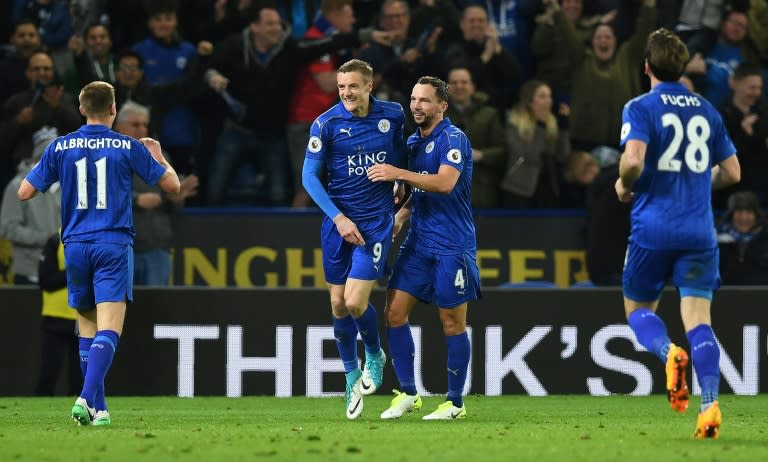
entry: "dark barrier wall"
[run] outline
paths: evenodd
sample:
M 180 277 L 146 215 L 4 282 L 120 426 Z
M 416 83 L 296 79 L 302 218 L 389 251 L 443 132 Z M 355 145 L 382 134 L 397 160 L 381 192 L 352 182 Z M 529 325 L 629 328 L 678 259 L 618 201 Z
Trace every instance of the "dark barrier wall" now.
M 322 290 L 212 289 L 137 289 L 134 303 L 129 309 L 125 331 L 106 387 L 112 395 L 242 395 L 315 396 L 342 393 L 344 381 L 333 338 L 327 295 Z M 566 290 L 486 290 L 484 299 L 470 307 L 469 317 L 473 355 L 467 392 L 485 394 L 638 394 L 661 393 L 664 389 L 663 365 L 637 344 L 623 318 L 621 291 L 609 289 Z M 764 307 L 768 290 L 725 289 L 717 293 L 713 316 L 722 350 L 723 391 L 745 394 L 768 393 L 768 365 L 766 354 L 768 315 Z M 0 303 L 10 326 L 0 338 L 0 395 L 30 395 L 39 365 L 38 292 L 32 289 L 0 289 Z M 446 393 L 445 345 L 435 308 L 419 305 L 412 316 L 417 350 L 417 385 L 421 393 Z M 668 323 L 672 340 L 688 346 L 678 320 L 677 295 L 672 291 L 665 293 L 660 314 Z M 386 366 L 384 391 L 395 387 L 391 365 Z M 375 292 L 373 303 L 383 307 L 383 291 Z
M 252 215 L 214 214 L 181 216 L 176 227 L 173 270 L 174 285 L 201 285 L 213 287 L 310 287 L 325 288 L 319 244 L 321 214 Z M 478 237 L 478 259 L 483 286 L 497 286 L 508 281 L 541 280 L 552 281 L 562 287 L 567 287 L 574 282 L 588 279 L 585 264 L 583 229 L 583 216 L 503 216 L 481 215 L 476 218 Z

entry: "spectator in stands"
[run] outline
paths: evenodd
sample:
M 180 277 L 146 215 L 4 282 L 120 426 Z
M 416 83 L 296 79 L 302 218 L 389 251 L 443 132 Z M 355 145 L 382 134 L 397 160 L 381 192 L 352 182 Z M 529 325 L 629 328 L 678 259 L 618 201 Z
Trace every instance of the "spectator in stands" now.
M 111 21 L 107 11 L 109 0 L 69 0 L 69 9 L 72 29 L 75 36 L 82 36 L 91 25 L 99 24 L 108 25 Z
M 144 65 L 144 77 L 150 86 L 168 85 L 183 79 L 190 71 L 190 64 L 196 56 L 196 50 L 193 44 L 181 38 L 177 29 L 178 23 L 177 16 L 178 4 L 172 0 L 156 0 L 151 3 L 148 24 L 150 36 L 135 44 L 132 49 L 142 57 Z M 159 140 L 164 148 L 173 153 L 175 170 L 181 174 L 188 174 L 195 170 L 195 162 L 200 136 L 199 121 L 189 105 L 182 103 L 170 108 L 162 120 L 155 121 L 158 127 Z
M 463 38 L 440 49 L 424 64 L 434 72 L 439 69 L 439 75 L 447 75 L 447 71 L 453 67 L 464 66 L 470 69 L 478 90 L 488 94 L 493 105 L 502 113 L 506 112 L 517 95 L 513 93 L 509 83 L 521 76 L 520 65 L 514 56 L 502 46 L 496 28 L 489 20 L 487 12 L 484 6 L 472 4 L 463 9 L 460 24 Z
M 107 26 L 97 23 L 87 27 L 82 35 L 74 35 L 70 38 L 68 46 L 72 55 L 73 65 L 62 73 L 66 92 L 76 97 L 79 93 L 80 89 L 89 83 L 98 80 L 107 82 L 114 85 L 116 81 L 115 60 L 112 54 L 112 45 L 110 32 Z
M 25 89 L 29 84 L 25 73 L 30 56 L 41 49 L 41 41 L 35 23 L 29 20 L 22 20 L 15 25 L 13 34 L 11 35 L 9 44 L 3 46 L 0 59 L 0 102 L 6 101 L 9 96 Z
M 563 0 L 561 6 L 558 0 L 542 0 L 547 10 L 536 18 L 536 26 L 531 41 L 531 52 L 535 61 L 536 79 L 546 82 L 552 89 L 555 103 L 570 101 L 572 57 L 569 37 L 561 32 L 565 27 L 564 22 L 572 23 L 576 36 L 576 41 L 584 45 L 589 41 L 596 24 L 609 24 L 616 12 L 588 17 L 583 16 L 583 0 Z
M 567 21 L 557 22 L 558 32 L 567 37 L 567 45 L 571 58 L 571 68 L 573 75 L 571 97 L 571 127 L 572 141 L 575 148 L 589 151 L 600 145 L 618 147 L 622 109 L 625 102 L 641 92 L 641 76 L 638 67 L 642 61 L 646 39 L 655 25 L 655 8 L 656 0 L 643 0 L 634 33 L 630 39 L 618 47 L 613 29 L 609 24 L 601 24 L 597 26 L 592 37 L 591 46 L 586 49 L 580 41 L 573 24 Z
M 65 49 L 68 41 L 72 34 L 71 19 L 69 11 L 69 7 L 66 2 L 51 0 L 15 0 L 14 16 L 14 20 L 17 21 L 24 19 L 35 21 L 41 38 L 42 44 L 51 52 Z
M 631 204 L 621 202 L 617 200 L 614 186 L 618 175 L 618 156 L 611 158 L 606 158 L 601 165 L 601 171 L 587 189 L 585 200 L 586 205 L 585 238 L 586 264 L 590 279 L 596 286 L 621 286 L 623 269 L 630 230 L 630 216 Z
M 63 245 L 58 232 L 50 237 L 45 244 L 39 259 L 38 272 L 39 285 L 42 291 L 42 309 L 41 326 L 42 334 L 41 359 L 35 395 L 40 396 L 54 396 L 62 365 L 67 372 L 67 395 L 76 395 L 82 386 L 81 371 L 79 361 L 79 344 L 76 325 L 77 311 L 68 305 L 67 278 L 65 268 Z
M 153 102 L 151 88 L 144 78 L 143 65 L 143 60 L 139 54 L 130 50 L 122 52 L 117 58 L 115 73 L 116 80 L 115 87 L 115 94 L 118 111 L 126 101 L 132 101 L 141 105 L 151 107 Z
M 0 104 L 5 104 L 10 96 L 27 88 L 30 84 L 26 74 L 29 57 L 34 53 L 40 50 L 41 43 L 39 34 L 34 23 L 30 21 L 21 21 L 15 25 L 13 33 L 10 38 L 10 43 L 3 46 L 0 50 Z M 1 147 L 0 152 L 0 188 L 4 187 L 8 180 L 14 175 L 18 161 L 14 159 L 8 147 Z M 0 119 L 0 126 L 5 116 Z
M 722 15 L 724 4 L 724 0 L 709 0 L 703 2 L 699 0 L 683 0 L 675 2 L 662 2 L 669 6 L 669 4 L 678 4 L 678 23 L 673 27 L 688 48 L 690 55 L 701 54 L 707 54 L 714 46 L 717 40 L 718 31 L 721 27 Z
M 724 123 L 737 149 L 739 161 L 742 166 L 742 179 L 740 183 L 713 194 L 713 207 L 724 209 L 729 196 L 737 191 L 750 191 L 756 194 L 762 206 L 768 207 L 768 107 L 760 100 L 764 86 L 762 70 L 759 66 L 743 63 L 736 68 L 730 80 L 732 93 L 720 109 Z
M 520 73 L 518 77 L 518 81 L 514 84 L 508 82 L 507 85 L 515 95 L 521 83 L 533 77 L 533 63 L 531 55 L 530 39 L 534 26 L 534 19 L 541 6 L 541 0 L 519 0 L 511 2 L 507 0 L 486 0 L 485 4 L 490 22 L 498 32 L 499 42 L 513 56 L 520 65 Z
M 768 222 L 756 196 L 748 191 L 740 191 L 730 196 L 728 202 L 728 209 L 719 226 L 717 235 L 720 251 L 720 275 L 724 285 L 763 285 L 768 284 Z
M 568 129 L 558 127 L 558 120 L 552 112 L 553 101 L 550 86 L 540 81 L 531 80 L 522 85 L 518 104 L 508 113 L 506 129 L 507 166 L 501 182 L 501 206 L 507 208 L 527 208 L 558 207 L 560 166 L 571 152 Z M 568 106 L 563 104 L 560 109 L 562 115 L 568 115 Z
M 588 152 L 576 150 L 572 152 L 566 159 L 560 184 L 560 193 L 559 208 L 586 208 L 586 196 L 589 186 L 595 181 L 601 170 L 598 160 Z
M 155 285 L 164 286 L 169 284 L 171 264 L 170 250 L 173 234 L 173 216 L 183 207 L 185 199 L 197 193 L 198 179 L 194 174 L 181 179 L 179 193 L 173 194 L 164 193 L 158 185 L 152 186 L 148 185 L 137 176 L 134 176 L 133 187 L 133 220 L 136 233 L 133 246 L 134 256 L 134 285 Z M 148 108 L 129 101 L 122 106 L 115 120 L 115 131 L 138 140 L 148 136 L 149 119 L 150 115 Z
M 80 127 L 82 120 L 72 96 L 64 93 L 64 88 L 57 75 L 51 55 L 43 52 L 36 52 L 29 58 L 26 72 L 29 88 L 13 95 L 5 102 L 3 119 L 0 123 L 0 149 L 11 154 L 13 160 L 17 165 L 20 160 L 30 157 L 32 151 L 33 134 L 44 126 L 56 128 L 59 134 L 76 130 Z M 47 233 L 46 238 L 53 232 Z
M 496 208 L 500 206 L 500 191 L 499 184 L 506 160 L 506 151 L 504 143 L 504 131 L 497 110 L 488 104 L 488 96 L 481 92 L 477 92 L 471 73 L 468 68 L 458 67 L 448 72 L 448 89 L 451 99 L 445 114 L 455 126 L 459 127 L 468 137 L 472 146 L 473 169 L 472 176 L 472 207 L 477 208 Z
M 231 33 L 241 30 L 248 25 L 248 11 L 252 6 L 253 0 L 203 0 L 192 2 L 183 2 L 179 11 L 179 20 L 186 37 L 190 40 L 196 42 L 203 40 L 215 43 L 227 38 Z
M 230 112 L 219 138 L 208 187 L 208 201 L 212 206 L 225 204 L 227 188 L 239 165 L 246 159 L 264 161 L 269 186 L 269 200 L 266 205 L 287 205 L 289 201 L 289 156 L 286 137 L 286 129 L 289 110 L 284 97 L 293 93 L 295 76 L 302 65 L 327 53 L 341 49 L 358 47 L 361 42 L 358 37 L 386 42 L 390 35 L 379 31 L 361 30 L 358 34 L 338 33 L 327 39 L 308 41 L 296 41 L 283 29 L 281 18 L 274 4 L 262 3 L 252 9 L 250 23 L 242 32 L 232 36 L 216 47 L 211 67 L 206 74 L 207 84 L 228 102 Z
M 43 247 L 52 234 L 57 232 L 61 225 L 60 211 L 61 193 L 57 182 L 46 194 L 40 194 L 26 202 L 19 201 L 17 192 L 23 180 L 32 168 L 40 159 L 44 150 L 57 135 L 56 129 L 45 127 L 34 133 L 34 146 L 30 157 L 20 162 L 17 175 L 6 186 L 0 208 L 0 236 L 11 242 L 13 249 L 12 267 L 15 284 L 38 284 L 38 263 Z
M 293 207 L 307 207 L 312 205 L 312 201 L 302 185 L 302 172 L 310 127 L 314 120 L 334 104 L 339 99 L 336 80 L 336 70 L 343 61 L 350 58 L 350 50 L 339 50 L 338 52 L 324 55 L 317 60 L 310 63 L 300 70 L 296 80 L 296 86 L 290 106 L 287 134 L 290 153 L 293 178 Z M 307 39 L 318 39 L 339 32 L 347 33 L 352 32 L 355 20 L 352 4 L 354 0 L 322 0 L 320 13 L 304 36 Z
M 741 63 L 760 64 L 757 51 L 748 36 L 748 19 L 745 12 L 733 9 L 727 12 L 720 28 L 720 32 L 717 43 L 707 54 L 699 53 L 693 54 L 691 59 L 686 68 L 686 72 L 693 82 L 697 91 L 716 107 L 720 106 L 727 96 L 729 78 L 737 66 Z
M 461 39 L 461 31 L 459 27 L 459 23 L 461 14 L 453 0 L 419 0 L 413 9 L 408 28 L 408 36 L 416 39 L 417 49 L 423 48 L 433 32 L 439 28 L 439 39 L 441 43 L 447 43 Z
M 428 36 L 419 44 L 418 37 L 409 35 L 410 21 L 410 11 L 408 3 L 404 0 L 385 0 L 381 5 L 379 16 L 379 25 L 381 29 L 391 34 L 392 42 L 385 44 L 373 44 L 361 52 L 359 58 L 369 63 L 374 70 L 373 90 L 377 98 L 397 102 L 405 107 L 409 104 L 411 91 L 414 82 L 423 74 L 422 59 L 423 55 L 426 51 Z M 406 116 L 406 133 L 410 132 L 413 125 L 410 117 Z M 431 43 L 432 47 L 442 30 L 433 30 L 435 37 Z

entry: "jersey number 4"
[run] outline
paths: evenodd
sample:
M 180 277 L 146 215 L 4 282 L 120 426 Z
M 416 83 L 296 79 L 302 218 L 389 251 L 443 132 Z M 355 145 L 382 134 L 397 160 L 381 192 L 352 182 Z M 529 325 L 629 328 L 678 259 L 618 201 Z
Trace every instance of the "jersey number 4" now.
M 88 209 L 88 189 L 87 158 L 83 157 L 75 162 L 77 174 L 77 209 Z M 107 197 L 106 193 L 107 187 L 106 183 L 107 171 L 106 156 L 94 162 L 96 170 L 96 209 L 107 209 Z
M 696 173 L 702 173 L 708 170 L 710 166 L 710 154 L 707 142 L 711 133 L 709 122 L 705 117 L 698 115 L 692 117 L 684 128 L 680 118 L 675 113 L 664 113 L 661 119 L 663 128 L 672 127 L 674 131 L 672 141 L 659 158 L 657 167 L 659 171 L 677 172 L 681 171 L 682 161 L 676 158 L 685 139 L 684 161 L 688 169 Z

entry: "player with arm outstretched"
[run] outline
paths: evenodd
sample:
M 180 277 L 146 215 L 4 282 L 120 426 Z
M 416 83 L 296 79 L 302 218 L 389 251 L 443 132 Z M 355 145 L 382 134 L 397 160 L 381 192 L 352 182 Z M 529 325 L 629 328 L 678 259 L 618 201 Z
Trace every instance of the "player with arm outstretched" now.
M 687 90 L 679 81 L 689 56 L 686 46 L 674 33 L 660 28 L 649 36 L 646 48 L 645 71 L 651 82 L 651 91 L 626 103 L 620 140 L 625 149 L 620 161 L 620 177 L 614 185 L 620 201 L 632 202 L 631 231 L 623 277 L 624 304 L 628 322 L 639 342 L 665 364 L 669 402 L 674 410 L 683 413 L 688 406 L 689 392 L 686 381 L 687 351 L 671 342 L 665 324 L 655 313 L 662 290 L 670 278 L 679 291 L 681 316 L 691 349 L 691 356 L 702 391 L 701 407 L 694 438 L 718 438 L 721 421 L 718 394 L 720 381 L 718 344 L 711 326 L 710 308 L 713 292 L 720 286 L 719 255 L 711 205 L 711 190 L 740 181 L 740 170 L 735 148 L 729 137 L 719 114 L 703 97 Z
M 41 160 L 30 172 L 19 187 L 18 195 L 21 200 L 31 199 L 38 191 L 44 192 L 54 183 L 60 181 L 62 193 L 62 240 L 65 252 L 69 305 L 78 309 L 81 367 L 84 374 L 83 388 L 71 412 L 72 418 L 81 425 L 109 425 L 111 420 L 104 396 L 104 379 L 112 362 L 122 332 L 127 302 L 132 301 L 133 262 L 132 185 L 134 172 L 149 184 L 157 184 L 166 192 L 179 192 L 180 184 L 177 174 L 162 155 L 159 142 L 145 137 L 140 142 L 114 132 L 110 128 L 116 116 L 114 88 L 106 82 L 96 81 L 85 86 L 79 94 L 80 112 L 88 121 L 79 130 L 55 139 L 44 152 Z
M 448 420 L 466 417 L 463 395 L 471 353 L 470 343 L 466 330 L 468 302 L 481 297 L 479 272 L 476 260 L 476 236 L 471 203 L 472 163 L 472 149 L 467 136 L 443 116 L 448 104 L 448 85 L 438 78 L 426 76 L 419 79 L 412 92 L 410 108 L 418 129 L 408 140 L 408 171 L 389 165 L 379 164 L 369 168 L 368 177 L 375 182 L 401 181 L 412 187 L 412 195 L 396 215 L 395 231 L 399 232 L 403 223 L 410 218 L 410 228 L 403 244 L 388 286 L 386 313 L 388 340 L 394 368 L 402 390 L 396 392 L 389 408 L 380 415 L 382 419 L 398 418 L 407 412 L 421 408 L 422 403 L 415 386 L 414 363 L 414 343 L 408 322 L 409 315 L 418 300 L 438 306 L 447 348 L 448 389 L 447 400 L 433 412 L 425 416 L 424 420 Z
M 392 241 L 394 205 L 392 185 L 372 182 L 367 178 L 367 171 L 371 166 L 385 163 L 399 165 L 404 162 L 404 112 L 399 104 L 376 99 L 371 96 L 373 70 L 367 62 L 354 59 L 341 65 L 336 76 L 340 102 L 318 117 L 311 126 L 302 177 L 304 188 L 325 214 L 321 230 L 321 242 L 324 272 L 330 295 L 335 339 L 346 375 L 346 416 L 354 420 L 362 414 L 364 395 L 372 394 L 381 386 L 386 355 L 380 345 L 376 310 L 368 300 L 376 280 L 383 275 Z M 364 343 L 366 359 L 364 373 L 359 370 L 356 339 L 359 331 Z M 324 166 L 328 173 L 327 190 L 322 184 L 320 178 Z

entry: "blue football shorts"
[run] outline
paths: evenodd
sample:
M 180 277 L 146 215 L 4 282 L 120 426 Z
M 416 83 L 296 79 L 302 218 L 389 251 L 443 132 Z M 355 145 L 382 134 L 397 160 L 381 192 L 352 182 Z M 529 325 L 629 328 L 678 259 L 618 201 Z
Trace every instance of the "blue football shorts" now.
M 396 289 L 409 293 L 423 302 L 435 304 L 438 308 L 454 308 L 467 302 L 481 298 L 479 271 L 477 264 L 476 255 L 474 251 L 445 255 L 431 252 L 427 249 L 416 249 L 412 247 L 402 247 L 388 285 L 389 289 Z
M 684 250 L 659 250 L 647 249 L 630 242 L 627 252 L 623 277 L 623 289 L 625 297 L 631 300 L 641 302 L 658 300 L 665 285 L 671 279 L 673 285 L 677 287 L 681 297 L 692 296 L 711 299 L 713 291 L 720 287 L 719 262 L 719 251 L 717 247 L 710 249 Z
M 85 312 L 92 309 L 98 304 L 104 302 L 111 302 L 132 301 L 132 294 L 134 267 L 133 249 L 130 244 L 103 244 L 76 242 L 67 243 L 64 248 L 69 296 L 69 305 Z
M 377 280 L 383 276 L 387 262 L 387 258 L 392 245 L 392 237 L 394 221 L 393 214 L 383 214 L 370 219 L 354 221 L 365 242 L 365 246 L 359 246 L 346 242 L 339 233 L 332 219 L 325 216 L 321 228 L 321 244 L 323 259 L 323 266 L 326 280 L 329 284 L 340 285 L 345 284 L 348 278 L 363 280 Z

